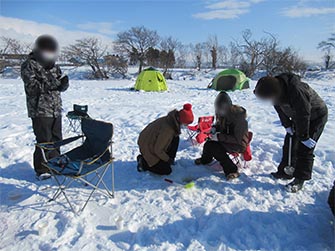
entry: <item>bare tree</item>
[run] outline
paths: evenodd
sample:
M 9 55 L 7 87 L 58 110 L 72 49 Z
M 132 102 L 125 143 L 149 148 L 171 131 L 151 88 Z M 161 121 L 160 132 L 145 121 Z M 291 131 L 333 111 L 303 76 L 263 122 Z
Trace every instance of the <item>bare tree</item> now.
M 217 67 L 218 53 L 219 47 L 218 40 L 216 35 L 212 35 L 208 37 L 206 44 L 206 46 L 210 53 L 211 57 L 211 65 L 212 69 L 216 69 Z
M 107 72 L 112 75 L 120 75 L 123 77 L 125 76 L 128 70 L 128 64 L 127 60 L 123 57 L 118 55 L 108 55 L 104 56 L 104 63 L 103 63 L 105 70 L 105 72 Z
M 290 47 L 286 47 L 288 48 L 274 50 L 271 56 L 273 59 L 269 65 L 268 64 L 269 68 L 267 70 L 267 74 L 272 76 L 278 74 L 285 72 L 289 72 L 296 73 L 303 75 L 305 72 L 307 68 L 307 64 L 301 59 L 296 51 Z
M 192 52 L 195 64 L 196 64 L 196 68 L 199 72 L 201 69 L 201 68 L 203 61 L 204 48 L 204 44 L 202 43 L 198 43 L 194 45 L 192 49 L 193 52 Z
M 16 39 L 8 37 L 2 36 L 0 38 L 0 72 L 4 72 L 2 71 L 7 67 L 13 67 L 21 65 L 21 64 L 26 58 L 28 53 L 31 48 L 31 45 L 27 44 L 24 43 Z
M 160 61 L 160 51 L 157 49 L 150 47 L 146 53 L 146 60 L 148 65 L 155 67 L 159 67 Z
M 227 47 L 223 45 L 221 45 L 218 47 L 217 54 L 217 62 L 218 66 L 224 66 L 224 67 L 228 65 L 229 57 L 229 52 Z
M 176 66 L 182 68 L 186 68 L 189 59 L 191 46 L 188 44 L 182 44 L 177 48 L 176 53 Z
M 161 38 L 160 46 L 161 50 L 169 51 L 170 50 L 174 52 L 175 53 L 177 49 L 181 46 L 181 44 L 178 39 L 173 38 L 173 37 L 170 36 L 162 39 Z
M 262 66 L 266 71 L 268 75 L 272 75 L 277 71 L 280 66 L 281 62 L 287 57 L 286 53 L 282 53 L 279 48 L 279 42 L 277 38 L 272 34 L 267 32 L 265 32 L 268 36 L 268 38 L 263 39 L 262 44 L 264 46 L 263 55 Z
M 181 45 L 181 43 L 176 39 L 170 36 L 171 37 L 164 38 L 161 40 L 160 45 L 161 51 L 160 56 L 160 60 L 161 66 L 163 69 L 163 75 L 167 78 L 171 78 L 171 72 L 169 72 L 169 69 L 171 69 L 175 66 L 176 60 L 176 59 L 175 55 L 177 50 Z
M 176 62 L 174 53 L 171 49 L 167 51 L 164 51 L 166 50 L 161 51 L 160 56 L 160 64 L 163 69 L 163 74 L 166 78 L 171 79 L 172 79 L 171 72 L 169 72 L 169 69 L 173 68 Z
M 118 52 L 122 53 L 126 53 L 129 57 L 136 58 L 139 63 L 139 72 L 141 72 L 143 67 L 146 56 L 146 54 L 150 48 L 156 47 L 159 42 L 159 36 L 157 32 L 153 30 L 148 29 L 143 26 L 138 27 L 132 27 L 130 30 L 118 33 L 117 36 L 115 48 Z
M 241 56 L 242 58 L 242 54 L 239 47 L 238 47 L 236 43 L 232 42 L 230 42 L 229 47 L 229 67 L 234 68 L 242 61 Z
M 16 39 L 8 37 L 2 36 L 0 38 L 0 43 L 1 45 L 0 50 L 0 54 L 6 54 L 23 55 L 28 53 L 31 48 L 31 45 L 27 44 L 24 43 Z
M 334 62 L 334 64 L 330 61 L 332 61 L 332 51 L 335 51 L 335 33 L 332 33 L 330 37 L 326 40 L 323 41 L 318 44 L 318 49 L 320 49 L 324 52 L 325 68 L 328 69 L 334 66 L 335 64 Z
M 242 42 L 236 42 L 237 47 L 240 48 L 240 52 L 242 56 L 243 59 L 241 65 L 242 69 L 246 74 L 248 76 L 252 76 L 262 63 L 264 51 L 265 49 L 264 42 L 263 40 L 259 40 L 259 41 L 252 38 L 252 34 L 251 30 L 248 29 L 242 32 Z
M 103 46 L 100 40 L 93 37 L 89 37 L 78 40 L 73 44 L 65 47 L 63 52 L 67 59 L 71 62 L 78 66 L 85 65 L 89 65 L 92 70 L 92 76 L 97 79 L 103 79 L 108 78 L 107 73 L 103 69 L 103 59 L 106 54 L 107 46 Z

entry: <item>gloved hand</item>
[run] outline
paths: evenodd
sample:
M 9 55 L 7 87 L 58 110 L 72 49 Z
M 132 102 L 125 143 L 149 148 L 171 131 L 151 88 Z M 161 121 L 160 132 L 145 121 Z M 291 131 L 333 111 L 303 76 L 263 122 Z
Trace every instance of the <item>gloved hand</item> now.
M 214 126 L 212 126 L 210 132 L 210 134 L 213 134 L 211 135 L 216 134 L 216 127 Z
M 218 141 L 218 133 L 214 133 L 216 134 L 210 134 L 209 139 L 210 137 L 210 140 L 214 141 Z
M 61 83 L 62 84 L 58 87 L 58 91 L 62 91 L 60 92 L 66 91 L 69 86 L 69 79 L 67 75 L 62 75 L 59 79 L 59 80 Z
M 289 128 L 285 128 L 285 129 L 287 133 L 288 134 L 292 136 L 294 133 L 293 128 L 291 127 L 287 127 Z
M 311 149 L 315 147 L 317 142 L 311 138 L 308 139 L 304 141 L 301 141 L 301 143 L 305 145 L 307 147 Z

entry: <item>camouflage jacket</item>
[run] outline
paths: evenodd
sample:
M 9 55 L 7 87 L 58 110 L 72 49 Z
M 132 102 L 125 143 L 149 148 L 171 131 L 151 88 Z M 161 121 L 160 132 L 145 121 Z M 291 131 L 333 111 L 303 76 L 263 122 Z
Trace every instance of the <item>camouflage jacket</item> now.
M 61 116 L 62 104 L 60 92 L 61 88 L 61 81 L 59 80 L 62 74 L 62 73 L 58 65 L 54 65 L 51 69 L 46 69 L 38 62 L 34 56 L 34 53 L 31 53 L 28 58 L 21 66 L 21 77 L 23 81 L 26 95 L 26 100 L 28 112 L 28 116 L 31 118 L 40 117 L 57 117 Z M 67 87 L 64 89 L 63 87 L 62 91 L 65 91 Z

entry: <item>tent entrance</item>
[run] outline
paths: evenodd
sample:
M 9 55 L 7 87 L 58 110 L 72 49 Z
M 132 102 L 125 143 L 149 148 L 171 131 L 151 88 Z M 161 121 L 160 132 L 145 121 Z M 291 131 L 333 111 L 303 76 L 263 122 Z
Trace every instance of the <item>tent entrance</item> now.
M 230 90 L 234 90 L 236 86 L 236 81 L 237 81 L 235 77 L 233 76 L 221 76 L 217 79 L 216 90 L 222 90 L 226 91 Z

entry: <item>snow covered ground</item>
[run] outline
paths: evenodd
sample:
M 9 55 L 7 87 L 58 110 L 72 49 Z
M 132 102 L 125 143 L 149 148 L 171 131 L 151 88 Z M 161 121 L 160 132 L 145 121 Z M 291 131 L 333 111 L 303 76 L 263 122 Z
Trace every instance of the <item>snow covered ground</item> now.
M 164 93 L 145 93 L 128 91 L 134 80 L 87 81 L 83 80 L 72 80 L 70 89 L 63 95 L 65 113 L 71 109 L 73 103 L 88 104 L 90 115 L 94 118 L 113 122 L 115 126 L 114 146 L 116 175 L 116 199 L 110 200 L 96 193 L 85 211 L 78 217 L 58 203 L 48 203 L 47 199 L 51 196 L 55 188 L 52 180 L 41 182 L 35 180 L 32 164 L 32 156 L 34 141 L 30 120 L 27 118 L 23 85 L 20 79 L 0 79 L 0 250 L 142 250 L 214 250 L 334 250 L 334 219 L 326 203 L 329 191 L 335 177 L 335 135 L 335 81 L 334 72 L 315 74 L 306 79 L 321 95 L 326 101 L 330 110 L 329 121 L 317 148 L 313 179 L 307 183 L 303 191 L 296 194 L 288 194 L 282 189 L 285 182 L 272 180 L 268 174 L 274 170 L 281 157 L 281 148 L 284 132 L 272 107 L 257 100 L 252 93 L 252 89 L 231 93 L 233 101 L 247 108 L 251 131 L 255 132 L 252 146 L 254 159 L 238 181 L 226 182 L 222 173 L 202 166 L 193 166 L 193 159 L 201 155 L 201 147 L 192 145 L 183 133 L 177 159 L 177 163 L 170 178 L 181 182 L 186 178 L 196 179 L 196 186 L 190 190 L 167 184 L 162 177 L 136 171 L 137 141 L 138 134 L 146 124 L 175 108 L 181 108 L 185 102 L 191 102 L 196 116 L 213 114 L 213 102 L 217 92 L 205 88 L 214 73 L 185 75 L 181 70 L 175 76 L 177 80 L 168 81 L 169 91 Z M 82 193 L 87 194 L 89 188 L 77 186 L 74 201 L 80 201 Z M 115 222 L 123 218 L 124 229 L 118 229 Z M 72 135 L 67 131 L 68 124 L 64 117 L 64 136 Z M 105 181 L 110 181 L 108 174 Z

